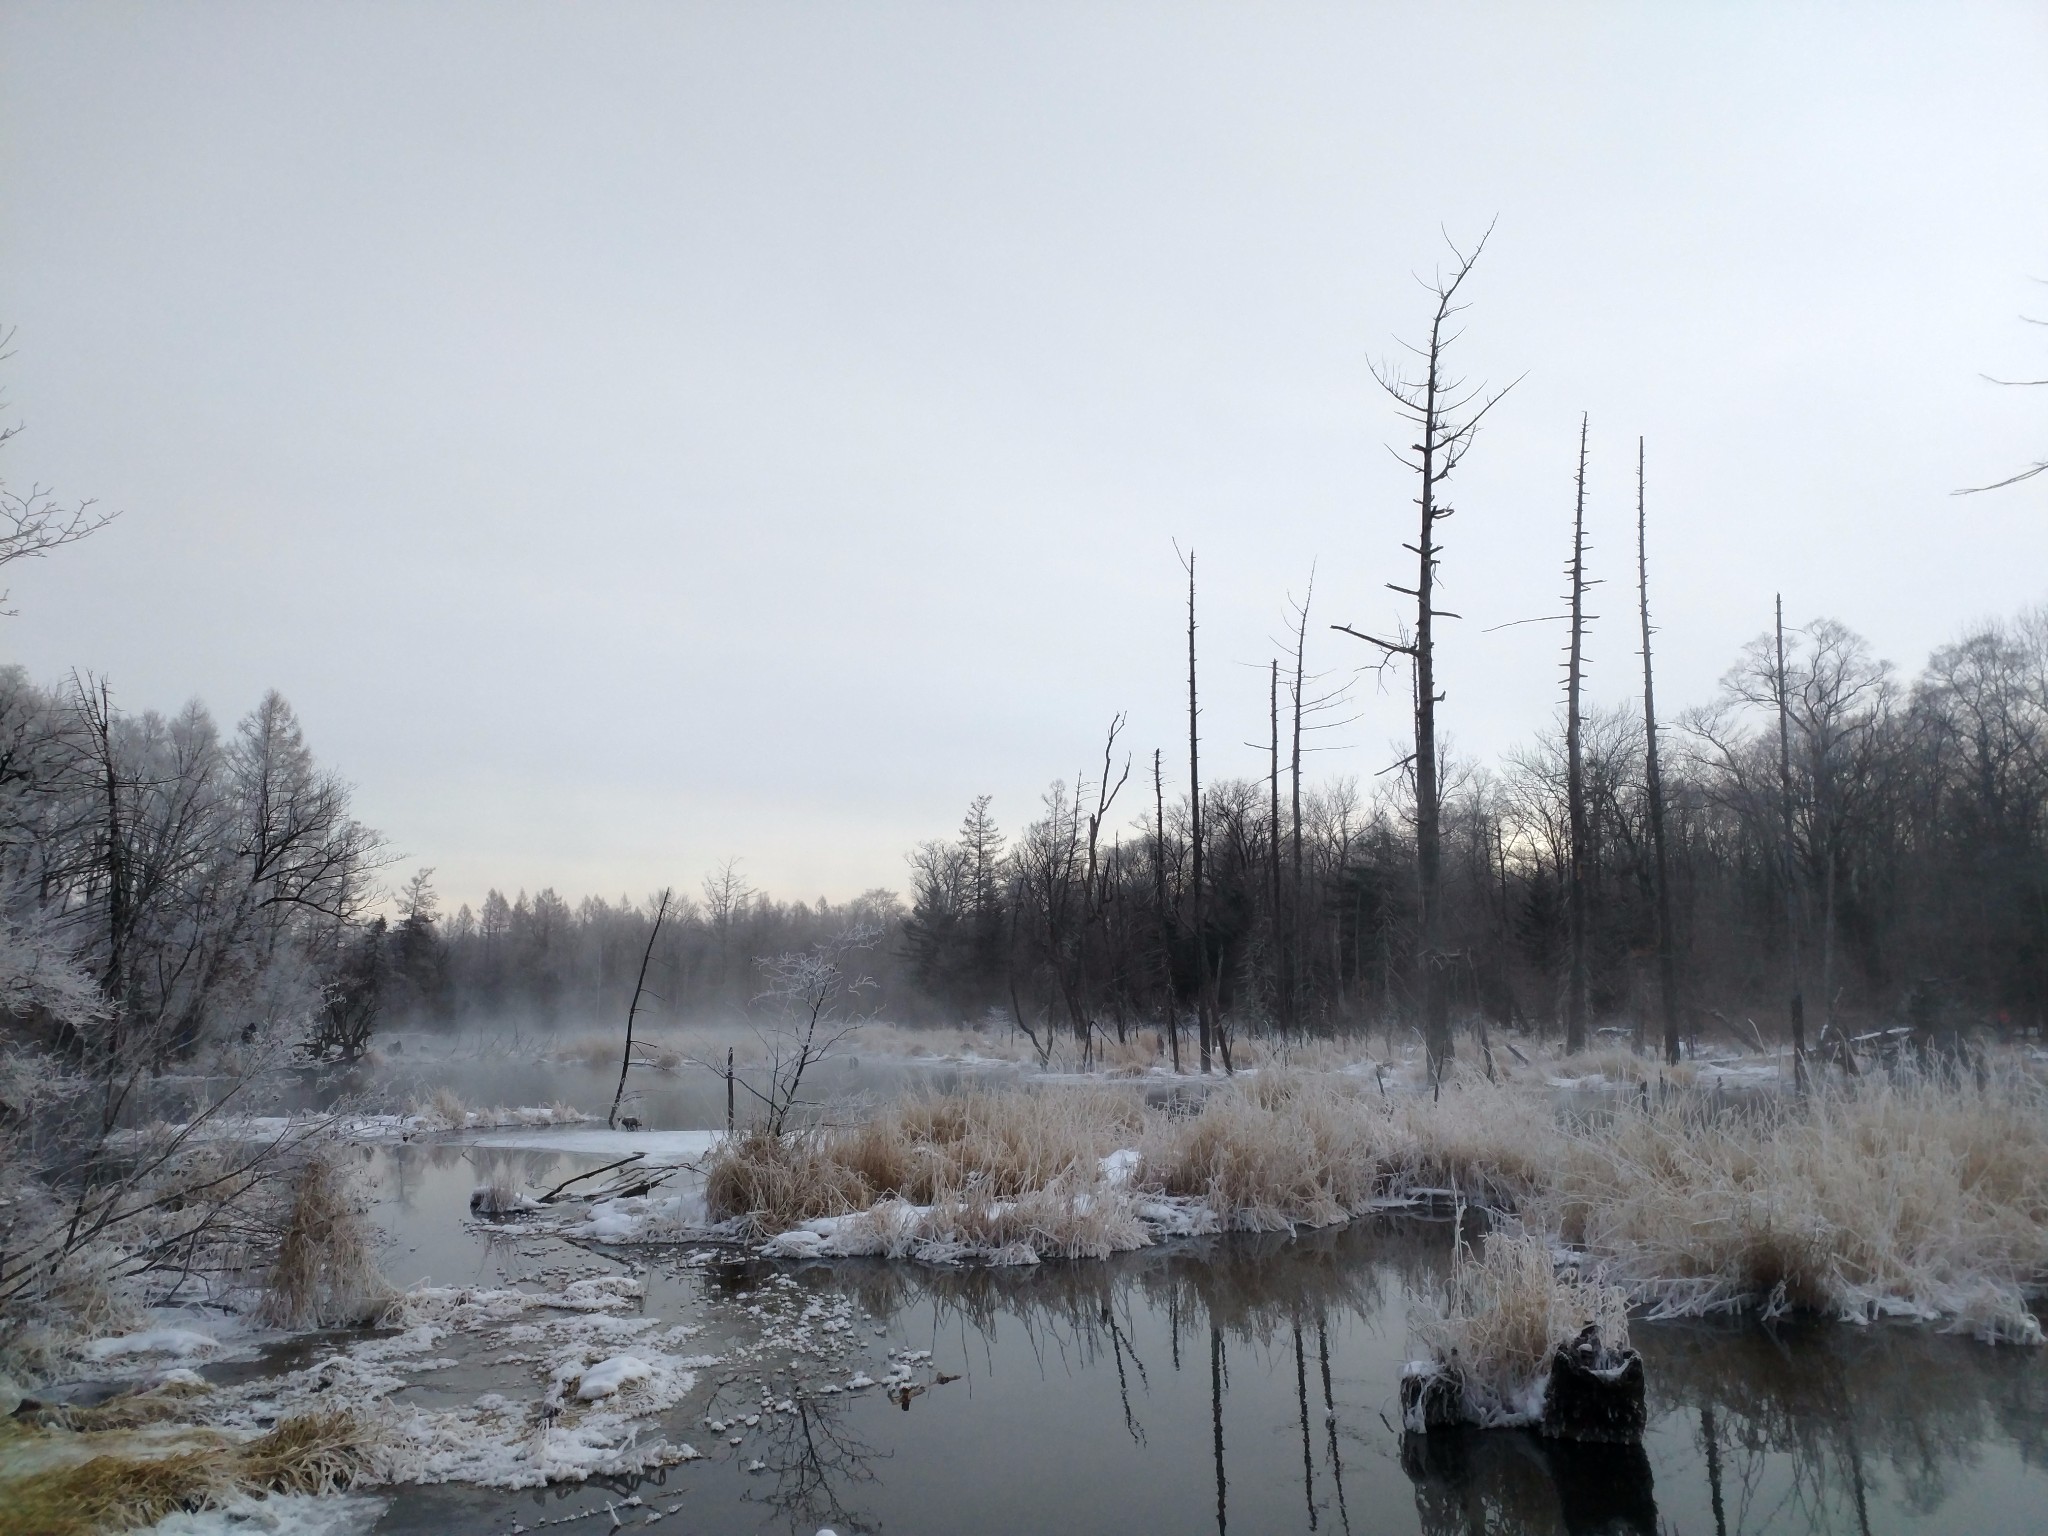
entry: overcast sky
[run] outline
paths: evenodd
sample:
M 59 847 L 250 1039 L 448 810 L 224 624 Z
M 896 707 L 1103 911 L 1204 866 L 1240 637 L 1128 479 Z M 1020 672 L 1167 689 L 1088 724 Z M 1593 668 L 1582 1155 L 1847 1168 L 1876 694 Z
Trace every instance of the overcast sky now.
M 2048 238 L 2048 6 L 770 5 L 35 5 L 0 2 L 0 316 L 19 329 L 0 376 L 21 435 L 0 470 L 124 512 L 89 543 L 10 571 L 0 653 L 45 681 L 93 668 L 131 710 L 203 698 L 225 722 L 275 686 L 399 852 L 472 902 L 489 885 L 635 895 L 738 854 L 757 885 L 802 897 L 906 885 L 905 848 L 951 828 L 976 792 L 1014 829 L 1048 780 L 1088 765 L 1113 712 L 1185 782 L 1181 541 L 1202 566 L 1206 769 L 1256 773 L 1271 639 L 1316 565 L 1312 665 L 1364 659 L 1323 622 L 1396 623 L 1413 493 L 1382 445 L 1400 434 L 1366 367 L 1427 319 L 1412 276 L 1496 219 L 1458 359 L 1475 378 L 1528 377 L 1496 413 L 1461 473 L 1446 539 L 1445 719 L 1459 751 L 1487 759 L 1530 737 L 1556 709 L 1556 626 L 1482 627 L 1557 609 L 1579 412 L 1591 412 L 1595 691 L 1616 700 L 1636 685 L 1630 624 L 1634 440 L 1646 434 L 1663 700 L 1701 701 L 1783 589 L 1790 618 L 1840 617 L 1907 670 L 1970 620 L 2048 600 L 2048 478 L 1989 497 L 1950 497 L 2048 451 L 2048 400 L 1979 377 L 2048 375 Z M 1372 688 L 1316 773 L 1373 775 L 1406 727 L 1405 688 Z

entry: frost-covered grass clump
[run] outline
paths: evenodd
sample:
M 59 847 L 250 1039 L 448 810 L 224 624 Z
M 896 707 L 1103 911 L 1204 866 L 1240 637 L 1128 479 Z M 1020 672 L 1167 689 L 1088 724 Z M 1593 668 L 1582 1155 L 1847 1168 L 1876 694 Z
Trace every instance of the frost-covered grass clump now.
M 2027 1304 L 2048 1286 L 2048 1095 L 2038 1077 L 2014 1063 L 1978 1082 L 1929 1074 L 1824 1085 L 1802 1098 L 1765 1097 L 1731 1114 L 1694 1099 L 1667 1108 L 1626 1105 L 1596 1123 L 1559 1136 L 1554 1172 L 1530 1190 L 1524 1216 L 1589 1254 L 1664 1315 L 1689 1315 L 1754 1306 L 1771 1313 L 1801 1309 L 1858 1321 L 1889 1315 L 1940 1321 L 1988 1339 L 2039 1343 L 2043 1335 Z
M 866 1252 L 936 1258 L 1090 1256 L 1189 1231 L 1316 1228 L 1431 1191 L 1508 1213 L 1662 1315 L 1801 1310 L 1857 1321 L 1884 1315 L 1915 1316 L 1996 1340 L 2041 1341 L 2028 1303 L 2048 1290 L 2048 1094 L 2032 1065 L 2015 1057 L 1978 1076 L 1905 1072 L 1734 1096 L 1641 1077 L 1636 1090 L 1560 1090 L 1546 1064 L 1500 1080 L 1454 1075 L 1439 1094 L 1385 1087 L 1377 1074 L 1272 1067 L 1209 1087 L 1195 1107 L 1151 1105 L 1129 1088 L 1069 1081 L 909 1095 L 853 1124 L 740 1135 L 713 1155 L 705 1191 L 710 1215 L 786 1240 L 789 1254 Z
M 1422 1297 L 1410 1311 L 1410 1325 L 1428 1357 L 1409 1366 L 1410 1373 L 1437 1373 L 1460 1397 L 1456 1419 L 1483 1427 L 1527 1427 L 1542 1421 L 1552 1364 L 1559 1350 L 1580 1339 L 1590 1327 L 1601 1350 L 1613 1356 L 1629 1349 L 1628 1296 L 1621 1288 L 1580 1277 L 1568 1267 L 1561 1272 L 1548 1243 L 1538 1236 L 1497 1231 L 1484 1239 L 1482 1256 L 1475 1258 L 1461 1236 L 1456 1240 L 1451 1274 L 1440 1292 Z

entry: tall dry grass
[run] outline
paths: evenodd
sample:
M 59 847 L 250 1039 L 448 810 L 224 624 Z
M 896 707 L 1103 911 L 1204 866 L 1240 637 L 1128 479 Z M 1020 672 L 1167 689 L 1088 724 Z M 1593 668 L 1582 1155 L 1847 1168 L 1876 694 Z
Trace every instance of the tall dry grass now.
M 1132 1234 L 1103 1214 L 1151 1195 L 1199 1201 L 1224 1229 L 1276 1230 L 1327 1225 L 1419 1191 L 1438 1190 L 1515 1215 L 1530 1233 L 1576 1248 L 1597 1275 L 1665 1316 L 1731 1309 L 1807 1310 L 1855 1320 L 1897 1314 L 1939 1321 L 1993 1340 L 2040 1341 L 2028 1302 L 2048 1288 L 2048 1095 L 2037 1072 L 2015 1057 L 1976 1081 L 1933 1074 L 1831 1081 L 1800 1099 L 1769 1091 L 1727 1097 L 1663 1083 L 1614 1093 L 1556 1091 L 1542 1062 L 1511 1078 L 1453 1077 L 1439 1095 L 1386 1088 L 1372 1075 L 1273 1068 L 1210 1087 L 1196 1107 L 1148 1105 L 1134 1089 L 1059 1082 L 907 1097 L 854 1125 L 738 1138 L 714 1159 L 706 1195 L 714 1216 L 747 1217 L 764 1233 L 895 1203 L 932 1210 L 876 1227 L 874 1251 L 906 1251 L 910 1230 L 970 1249 L 1024 1242 L 1041 1254 L 1107 1252 Z M 1106 1178 L 1098 1160 L 1121 1148 L 1140 1153 L 1127 1183 Z
M 1990 1339 L 2038 1342 L 2042 1333 L 2027 1304 L 2048 1282 L 2048 1094 L 2035 1074 L 2011 1062 L 1982 1084 L 1927 1074 L 1824 1084 L 1802 1100 L 1768 1097 L 1717 1114 L 1697 1098 L 1662 1107 L 1623 1102 L 1597 1124 L 1560 1137 L 1555 1173 L 1531 1191 L 1524 1216 L 1600 1259 L 1606 1271 L 1664 1313 L 1691 1314 L 1756 1305 L 1768 1312 L 1806 1309 L 1858 1320 L 1889 1314 L 1942 1320 Z
M 262 1321 L 273 1326 L 298 1328 L 370 1322 L 384 1310 L 395 1294 L 376 1264 L 376 1231 L 342 1167 L 330 1156 L 317 1153 L 307 1159 L 294 1188 L 289 1217 L 257 1311 Z
M 766 1231 L 783 1231 L 812 1219 L 863 1211 L 888 1198 L 924 1207 L 972 1197 L 985 1203 L 1039 1194 L 1064 1181 L 1099 1178 L 1098 1159 L 1134 1141 L 1146 1123 L 1143 1102 L 1126 1090 L 1046 1084 L 1029 1092 L 980 1089 L 906 1095 L 855 1124 L 812 1127 L 777 1138 L 760 1128 L 741 1134 L 719 1152 L 707 1173 L 706 1202 L 714 1218 L 750 1216 Z
M 1622 1288 L 1558 1271 L 1548 1242 L 1539 1236 L 1496 1231 L 1485 1238 L 1481 1256 L 1475 1258 L 1461 1235 L 1455 1240 L 1452 1273 L 1441 1290 L 1420 1299 L 1410 1312 L 1410 1325 L 1434 1366 L 1456 1373 L 1465 1421 L 1482 1425 L 1533 1423 L 1542 1415 L 1543 1391 L 1555 1353 L 1592 1325 L 1604 1350 L 1619 1351 L 1629 1347 L 1628 1296 Z
M 107 1453 L 79 1463 L 38 1471 L 0 1485 L 0 1536 L 103 1536 L 153 1524 L 176 1511 L 215 1507 L 243 1494 L 281 1493 L 326 1494 L 345 1488 L 369 1472 L 374 1440 L 369 1422 L 345 1409 L 288 1418 L 255 1439 L 154 1457 Z

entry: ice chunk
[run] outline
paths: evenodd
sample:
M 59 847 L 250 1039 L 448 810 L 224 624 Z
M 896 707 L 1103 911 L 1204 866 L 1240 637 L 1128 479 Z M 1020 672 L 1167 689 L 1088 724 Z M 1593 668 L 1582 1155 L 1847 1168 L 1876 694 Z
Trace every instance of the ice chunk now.
M 652 1374 L 652 1369 L 647 1362 L 634 1355 L 617 1355 L 586 1368 L 579 1378 L 576 1393 L 578 1399 L 587 1402 L 614 1395 L 631 1383 L 647 1380 Z

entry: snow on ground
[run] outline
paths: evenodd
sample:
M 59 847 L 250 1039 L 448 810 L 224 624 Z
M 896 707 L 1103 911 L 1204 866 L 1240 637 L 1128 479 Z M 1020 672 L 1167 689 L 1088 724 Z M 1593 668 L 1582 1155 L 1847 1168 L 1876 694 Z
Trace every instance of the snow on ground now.
M 261 1497 L 240 1496 L 223 1505 L 200 1511 L 177 1511 L 145 1530 L 140 1536 L 367 1536 L 390 1503 L 384 1498 L 362 1495 L 317 1497 L 300 1494 L 280 1494 Z
M 89 1359 L 102 1362 L 121 1357 L 146 1355 L 184 1359 L 211 1356 L 221 1349 L 223 1342 L 213 1334 L 181 1327 L 156 1327 L 122 1335 L 94 1340 L 84 1347 L 83 1354 Z
M 372 1453 L 373 1483 L 461 1481 L 509 1489 L 635 1473 L 696 1458 L 694 1448 L 644 1434 L 647 1419 L 679 1402 L 717 1357 L 680 1353 L 698 1330 L 632 1314 L 641 1302 L 642 1285 L 630 1276 L 608 1274 L 583 1277 L 551 1292 L 426 1286 L 405 1294 L 392 1310 L 399 1332 L 357 1341 L 296 1371 L 217 1389 L 202 1408 L 203 1421 L 230 1433 L 255 1434 L 284 1418 L 341 1404 L 374 1413 L 377 1437 Z M 429 1407 L 391 1400 L 425 1374 L 460 1363 L 437 1353 L 453 1335 L 512 1350 L 496 1362 L 535 1370 L 535 1393 L 519 1401 L 494 1391 L 461 1406 Z
M 126 1333 L 94 1339 L 77 1349 L 78 1357 L 98 1367 L 97 1374 L 118 1380 L 141 1376 L 175 1377 L 188 1365 L 254 1358 L 274 1333 L 257 1328 L 247 1317 L 212 1306 L 151 1307 L 141 1314 L 142 1326 Z

